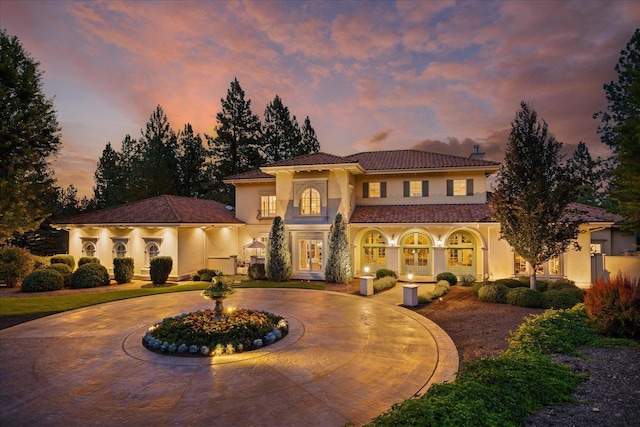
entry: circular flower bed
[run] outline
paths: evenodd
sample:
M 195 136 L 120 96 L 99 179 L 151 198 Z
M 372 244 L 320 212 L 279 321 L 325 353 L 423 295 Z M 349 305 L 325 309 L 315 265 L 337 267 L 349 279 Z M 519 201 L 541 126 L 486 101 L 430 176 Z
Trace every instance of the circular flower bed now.
M 164 354 L 187 356 L 218 356 L 257 349 L 272 344 L 288 334 L 288 323 L 282 317 L 272 313 L 241 308 L 236 308 L 227 311 L 217 318 L 215 310 L 205 310 L 183 314 L 163 320 L 149 329 L 142 339 L 143 345 L 149 350 Z

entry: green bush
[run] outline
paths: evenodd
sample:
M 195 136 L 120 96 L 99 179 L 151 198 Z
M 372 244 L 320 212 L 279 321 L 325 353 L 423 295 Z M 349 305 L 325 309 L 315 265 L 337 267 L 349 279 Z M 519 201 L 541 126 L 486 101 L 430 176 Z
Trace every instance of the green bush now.
M 594 326 L 603 333 L 609 336 L 636 339 L 640 338 L 640 278 L 632 279 L 627 276 L 619 275 L 607 281 L 600 279 L 587 291 L 584 302 L 588 314 Z
M 529 282 L 525 282 L 521 280 L 513 278 L 502 278 L 504 279 L 499 279 L 492 282 L 493 284 L 506 286 L 508 288 L 528 288 L 529 286 Z
M 72 274 L 70 282 L 70 287 L 74 289 L 86 288 L 90 288 L 109 285 L 110 281 L 109 275 L 107 269 L 102 265 L 94 263 L 88 263 L 80 267 Z
M 495 303 L 506 303 L 506 296 L 508 288 L 502 284 L 497 284 L 493 283 L 482 287 L 478 290 L 478 300 L 482 302 Z
M 538 279 L 537 281 L 536 279 L 536 287 L 538 291 L 543 292 L 547 291 L 549 286 L 550 282 L 546 280 L 542 280 Z
M 461 285 L 465 287 L 469 287 L 473 286 L 476 282 L 476 277 L 475 275 L 467 274 L 469 275 L 465 275 L 461 276 Z
M 491 284 L 493 282 L 484 281 L 482 282 L 476 282 L 472 287 L 472 291 L 473 293 L 477 298 L 479 290 L 483 287 Z
M 90 263 L 96 263 L 100 264 L 100 259 L 96 257 L 90 256 L 87 256 L 79 258 L 78 263 L 78 267 Z
M 173 262 L 171 256 L 158 256 L 151 259 L 150 264 L 150 276 L 152 281 L 155 285 L 162 284 L 166 283 L 173 266 Z
M 32 273 L 35 263 L 35 259 L 28 250 L 22 248 L 7 246 L 0 248 L 0 281 L 2 281 L 9 287 L 16 287 L 31 271 Z
M 34 271 L 26 276 L 22 282 L 22 286 L 21 288 L 22 292 L 42 292 L 59 290 L 63 288 L 64 284 L 64 279 L 62 274 L 52 269 L 43 269 Z
M 221 271 L 214 269 L 203 269 L 198 271 L 198 273 L 199 281 L 210 282 L 211 282 L 214 277 L 220 277 L 224 275 Z
M 130 283 L 133 277 L 134 271 L 134 259 L 129 257 L 119 257 L 113 259 L 114 267 L 114 277 L 117 283 L 120 284 Z
M 72 271 L 70 267 L 66 264 L 59 263 L 55 263 L 50 265 L 45 268 L 47 269 L 56 271 L 63 275 L 64 283 L 64 287 L 69 287 L 70 285 L 70 280 L 72 273 Z
M 457 276 L 454 274 L 450 272 L 442 272 L 444 273 L 439 273 L 436 277 L 436 281 L 445 280 L 449 282 L 450 286 L 453 286 L 457 284 Z
M 32 255 L 32 259 L 33 258 L 35 263 L 32 271 L 35 270 L 39 269 L 43 269 L 52 264 L 50 262 L 50 257 Z
M 385 277 L 392 277 L 395 279 L 399 278 L 398 277 L 397 273 L 395 271 L 388 269 L 378 269 L 376 272 L 376 279 L 381 279 Z
M 508 289 L 506 297 L 506 302 L 511 305 L 533 308 L 540 308 L 544 307 L 544 298 L 542 293 L 536 290 L 534 290 L 529 288 L 520 287 Z
M 573 289 L 578 289 L 574 281 L 567 279 L 559 279 L 553 282 L 552 282 L 547 285 L 547 290 L 568 289 L 566 288 Z
M 444 295 L 449 292 L 450 288 L 450 283 L 446 280 L 443 279 L 438 281 L 435 285 L 434 289 L 425 293 L 418 295 L 418 304 L 425 304 L 430 302 Z
M 265 265 L 263 264 L 257 263 L 255 264 L 251 264 L 248 268 L 248 275 L 250 279 L 255 280 L 266 280 L 267 278 L 266 274 Z
M 563 288 L 548 290 L 543 293 L 545 308 L 560 309 L 567 309 L 571 308 L 575 305 L 584 301 L 584 295 L 581 290 L 574 286 L 573 288 Z
M 394 287 L 397 282 L 396 278 L 392 276 L 384 276 L 381 278 L 373 281 L 374 293 L 377 293 Z
M 68 254 L 57 254 L 59 255 L 55 255 L 50 258 L 50 263 L 53 264 L 59 263 L 66 264 L 73 270 L 75 267 L 75 260 L 73 256 Z

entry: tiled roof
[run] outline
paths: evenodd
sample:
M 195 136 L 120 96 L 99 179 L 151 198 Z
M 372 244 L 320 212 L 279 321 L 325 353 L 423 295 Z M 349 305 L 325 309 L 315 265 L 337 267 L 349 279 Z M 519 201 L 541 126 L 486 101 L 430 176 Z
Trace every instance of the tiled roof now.
M 358 161 L 322 152 L 318 152 L 300 156 L 294 158 L 281 160 L 276 162 L 265 165 L 264 167 L 298 166 L 317 165 L 343 164 L 350 163 L 355 163 Z
M 451 155 L 415 150 L 393 150 L 391 151 L 374 151 L 357 153 L 345 157 L 345 159 L 358 162 L 366 171 L 383 170 L 404 170 L 427 169 L 464 167 L 487 167 L 496 168 L 500 165 L 496 162 Z
M 620 215 L 608 212 L 601 208 L 576 203 L 569 204 L 569 208 L 575 211 L 577 215 L 578 219 L 584 222 L 618 222 L 623 220 L 623 217 Z
M 275 176 L 267 174 L 263 172 L 259 169 L 254 170 L 226 177 L 223 179 L 226 181 L 246 180 L 263 179 L 268 179 L 275 180 Z
M 429 223 L 449 223 L 472 222 L 491 222 L 490 216 L 491 212 L 488 204 L 435 204 L 431 205 L 391 205 L 357 206 L 350 218 L 350 223 L 401 223 L 406 224 Z
M 81 214 L 76 216 L 64 218 L 53 222 L 59 225 L 67 225 L 78 224 L 87 225 L 94 224 L 98 225 L 109 224 L 190 224 L 243 224 L 235 216 L 235 212 L 226 208 L 224 204 L 211 200 L 177 196 L 163 195 L 119 206 Z

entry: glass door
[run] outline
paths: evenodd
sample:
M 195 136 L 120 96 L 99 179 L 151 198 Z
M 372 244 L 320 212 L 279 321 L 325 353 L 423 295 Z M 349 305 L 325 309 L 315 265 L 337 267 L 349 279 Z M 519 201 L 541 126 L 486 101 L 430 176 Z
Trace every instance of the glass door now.
M 323 271 L 323 244 L 322 239 L 303 239 L 305 238 L 299 240 L 300 255 L 299 270 L 304 271 Z

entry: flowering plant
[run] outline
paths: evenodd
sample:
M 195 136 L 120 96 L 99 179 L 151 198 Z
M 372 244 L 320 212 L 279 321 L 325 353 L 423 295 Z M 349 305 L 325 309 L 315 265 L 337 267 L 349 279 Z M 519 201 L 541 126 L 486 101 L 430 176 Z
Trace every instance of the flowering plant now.
M 211 285 L 206 289 L 202 291 L 201 295 L 205 297 L 212 298 L 225 298 L 235 292 L 235 290 L 228 280 L 221 276 L 214 276 L 212 279 Z

